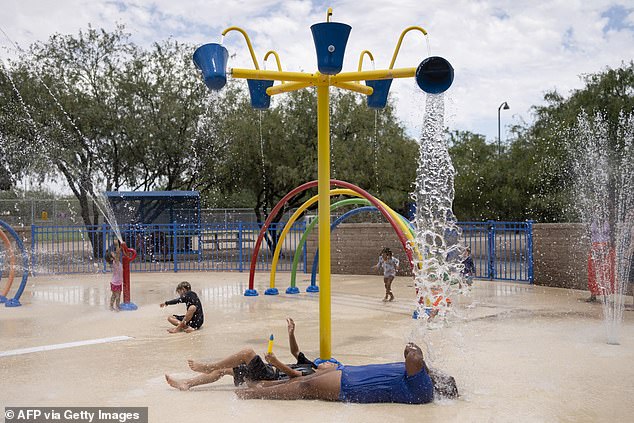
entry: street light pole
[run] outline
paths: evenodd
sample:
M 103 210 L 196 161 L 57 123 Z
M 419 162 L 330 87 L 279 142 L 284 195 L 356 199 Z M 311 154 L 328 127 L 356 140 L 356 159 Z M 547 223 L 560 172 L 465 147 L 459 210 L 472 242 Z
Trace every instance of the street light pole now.
M 501 140 L 500 113 L 501 109 L 507 110 L 511 109 L 505 100 L 498 108 L 498 156 L 502 155 L 501 154 Z

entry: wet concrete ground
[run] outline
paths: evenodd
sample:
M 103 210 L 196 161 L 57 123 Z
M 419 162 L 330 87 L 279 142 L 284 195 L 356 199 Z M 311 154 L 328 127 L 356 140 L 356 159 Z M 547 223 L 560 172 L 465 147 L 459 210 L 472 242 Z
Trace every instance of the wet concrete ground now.
M 626 311 L 619 335 L 620 345 L 607 345 L 601 305 L 580 302 L 587 292 L 496 282 L 476 281 L 472 293 L 454 298 L 455 314 L 448 328 L 422 331 L 419 322 L 410 319 L 415 304 L 411 278 L 397 278 L 394 283 L 395 303 L 382 303 L 383 285 L 381 277 L 333 275 L 332 314 L 332 355 L 348 365 L 400 361 L 404 344 L 410 340 L 422 344 L 428 363 L 454 375 L 461 391 L 460 400 L 445 400 L 426 405 L 375 404 L 371 405 L 331 403 L 315 401 L 241 401 L 235 397 L 232 377 L 182 393 L 165 384 L 164 373 L 181 378 L 195 375 L 187 367 L 186 359 L 219 359 L 248 345 L 263 354 L 270 334 L 276 335 L 275 352 L 283 361 L 291 362 L 286 339 L 286 316 L 292 316 L 297 324 L 297 337 L 301 348 L 310 358 L 319 355 L 318 294 L 244 297 L 248 273 L 133 273 L 132 301 L 140 307 L 137 311 L 114 313 L 107 309 L 109 275 L 38 276 L 30 280 L 20 308 L 0 308 L 0 406 L 149 406 L 150 422 L 223 421 L 382 422 L 418 421 L 505 422 L 630 422 L 634 415 L 634 311 Z M 183 304 L 162 309 L 157 304 L 175 297 L 174 288 L 180 280 L 188 280 L 203 302 L 206 322 L 202 330 L 191 334 L 168 334 L 167 315 L 184 312 Z M 26 353 L 13 350 L 122 336 L 131 338 L 119 341 Z M 256 275 L 256 286 L 261 295 L 268 284 L 268 274 Z M 279 292 L 284 292 L 290 275 L 278 274 Z M 308 283 L 300 282 L 302 291 Z

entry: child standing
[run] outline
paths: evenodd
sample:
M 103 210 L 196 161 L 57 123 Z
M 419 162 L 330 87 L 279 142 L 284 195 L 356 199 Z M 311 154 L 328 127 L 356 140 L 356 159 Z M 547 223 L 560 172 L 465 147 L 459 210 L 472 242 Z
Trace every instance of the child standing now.
M 462 273 L 466 280 L 467 285 L 471 288 L 476 270 L 471 253 L 470 247 L 465 248 L 465 259 L 461 262 L 464 266 Z
M 398 270 L 399 266 L 399 260 L 391 255 L 393 254 L 390 249 L 386 247 L 382 251 L 377 264 L 372 267 L 372 269 L 377 269 L 382 267 L 384 272 L 384 283 L 386 292 L 383 301 L 385 302 L 394 300 L 394 296 L 391 290 L 391 285 L 396 275 L 396 271 Z
M 110 311 L 120 311 L 120 303 L 123 281 L 123 267 L 120 258 L 120 249 L 117 242 L 116 250 L 107 252 L 106 260 L 111 264 L 113 274 L 110 285 L 111 288 Z M 115 302 L 116 304 L 116 310 L 115 307 Z

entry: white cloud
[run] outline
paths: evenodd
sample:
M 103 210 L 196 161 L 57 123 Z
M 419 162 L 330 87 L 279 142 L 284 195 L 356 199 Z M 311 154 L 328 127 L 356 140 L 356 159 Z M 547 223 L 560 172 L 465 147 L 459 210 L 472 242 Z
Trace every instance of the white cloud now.
M 615 4 L 612 0 L 596 0 L 589 2 L 562 0 L 517 2 L 498 0 L 417 1 L 339 0 L 326 4 L 320 1 L 292 1 L 270 0 L 248 1 L 157 0 L 151 1 L 133 0 L 119 1 L 59 0 L 53 3 L 41 0 L 22 0 L 3 5 L 0 27 L 24 48 L 36 40 L 46 40 L 52 33 L 75 33 L 89 24 L 111 30 L 116 23 L 124 23 L 136 42 L 146 45 L 171 36 L 181 41 L 196 44 L 220 41 L 220 31 L 231 25 L 241 26 L 249 33 L 260 63 L 266 50 L 274 49 L 279 53 L 285 70 L 315 71 L 316 61 L 309 25 L 324 20 L 327 6 L 334 8 L 333 20 L 348 23 L 353 27 L 346 53 L 345 70 L 356 70 L 360 51 L 367 49 L 374 54 L 377 68 L 387 68 L 400 32 L 410 25 L 420 25 L 429 31 L 432 54 L 446 57 L 455 67 L 455 84 L 447 93 L 450 128 L 484 133 L 492 142 L 497 135 L 497 107 L 506 100 L 512 108 L 501 116 L 503 125 L 530 119 L 530 106 L 541 103 L 544 92 L 555 89 L 564 94 L 583 85 L 578 75 L 598 72 L 632 59 L 634 36 L 632 6 Z M 398 100 L 398 114 L 406 123 L 414 135 L 424 107 L 424 96 L 419 93 L 413 80 L 394 81 L 391 95 Z M 411 32 L 405 38 L 395 67 L 415 67 L 427 54 L 427 45 L 419 33 Z M 227 35 L 225 42 L 230 51 L 237 54 L 230 66 L 253 67 L 243 38 L 236 33 Z M 7 40 L 0 41 L 3 58 L 11 54 Z M 616 28 L 606 26 L 611 22 L 621 22 Z

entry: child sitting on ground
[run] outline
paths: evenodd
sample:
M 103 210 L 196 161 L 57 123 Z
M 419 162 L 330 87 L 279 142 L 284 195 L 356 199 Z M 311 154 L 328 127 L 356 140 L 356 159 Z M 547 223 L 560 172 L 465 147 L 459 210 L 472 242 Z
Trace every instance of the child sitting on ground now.
M 196 293 L 191 290 L 190 282 L 184 281 L 177 285 L 176 291 L 180 297 L 160 304 L 160 308 L 170 305 L 181 303 L 185 303 L 187 308 L 185 315 L 172 315 L 166 319 L 176 328 L 168 329 L 169 334 L 183 331 L 189 333 L 200 328 L 204 321 L 204 315 L 202 305 Z

